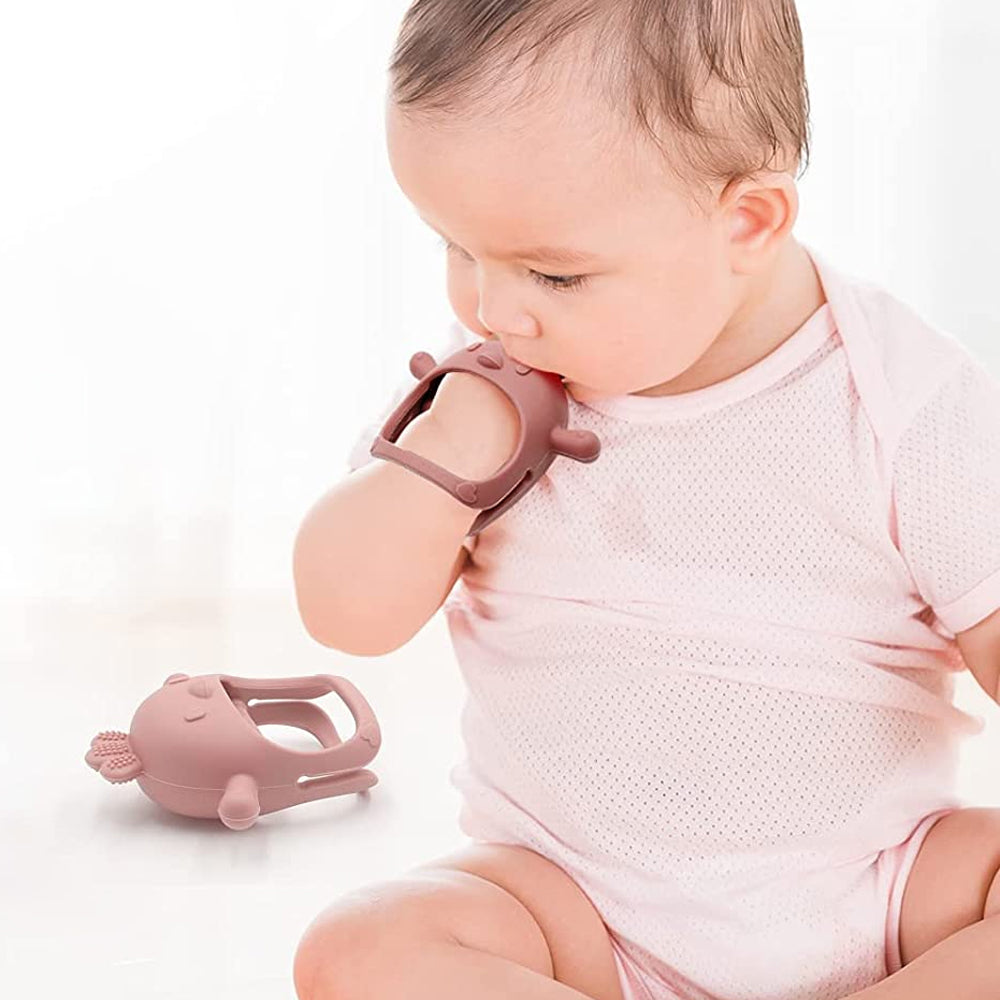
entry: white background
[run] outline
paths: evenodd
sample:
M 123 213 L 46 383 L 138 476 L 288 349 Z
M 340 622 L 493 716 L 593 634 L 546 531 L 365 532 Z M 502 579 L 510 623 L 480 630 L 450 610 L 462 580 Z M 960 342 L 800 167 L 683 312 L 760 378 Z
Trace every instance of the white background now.
M 291 954 L 306 924 L 334 895 L 459 846 L 456 799 L 445 781 L 458 750 L 459 677 L 440 615 L 403 649 L 380 659 L 358 659 L 316 645 L 297 620 L 291 573 L 291 544 L 306 509 L 342 474 L 351 440 L 405 378 L 410 354 L 431 344 L 451 317 L 444 291 L 444 252 L 393 182 L 383 144 L 385 69 L 405 3 L 124 2 L 35 2 L 0 4 L 0 662 L 7 690 L 1 717 L 6 788 L 0 825 L 1 912 L 5 982 L 34 996 L 291 998 Z M 802 181 L 798 235 L 847 270 L 881 283 L 966 344 L 1000 377 L 1000 309 L 995 302 L 1000 138 L 996 123 L 1000 12 L 985 0 L 799 1 L 813 109 L 813 159 Z M 112 788 L 87 768 L 82 755 L 99 729 L 125 729 L 139 702 L 176 671 L 263 676 L 333 673 L 351 677 L 376 707 L 385 738 L 370 799 L 329 800 L 266 817 L 247 834 L 164 814 L 133 785 Z M 966 750 L 962 786 L 972 802 L 998 804 L 996 707 L 964 676 L 959 703 L 988 718 L 987 732 Z M 321 704 L 349 732 L 347 712 L 329 697 Z

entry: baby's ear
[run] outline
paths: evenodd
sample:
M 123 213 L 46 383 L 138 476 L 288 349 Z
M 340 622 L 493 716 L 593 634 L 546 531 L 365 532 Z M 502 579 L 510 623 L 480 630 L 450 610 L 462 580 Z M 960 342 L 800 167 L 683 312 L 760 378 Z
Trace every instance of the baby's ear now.
M 751 234 L 756 224 L 754 218 L 741 206 L 737 206 L 732 216 L 731 225 L 731 235 L 734 240 L 744 240 Z
M 798 212 L 798 194 L 794 179 L 786 172 L 766 171 L 741 181 L 726 197 L 731 261 L 734 272 L 744 274 L 754 274 L 770 264 L 792 231 Z

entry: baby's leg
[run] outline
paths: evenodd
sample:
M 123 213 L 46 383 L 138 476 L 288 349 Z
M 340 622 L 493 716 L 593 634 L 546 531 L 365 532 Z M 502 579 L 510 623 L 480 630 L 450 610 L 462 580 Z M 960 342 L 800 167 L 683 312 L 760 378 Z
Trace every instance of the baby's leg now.
M 403 877 L 366 886 L 337 899 L 310 924 L 300 942 L 294 960 L 294 981 L 299 1000 L 372 1000 L 386 996 L 405 1000 L 438 1000 L 520 998 L 524 1000 L 623 1000 L 607 929 L 591 902 L 565 871 L 532 850 L 511 845 L 477 844 L 415 868 Z
M 1000 809 L 978 808 L 961 809 L 942 817 L 933 825 L 922 843 L 905 886 L 900 913 L 900 957 L 904 966 L 937 943 L 954 933 L 1000 911 L 1000 880 L 996 877 L 1000 862 Z
M 900 955 L 903 967 L 877 984 L 849 996 L 849 1000 L 979 1000 L 1000 996 L 1000 810 L 979 807 L 958 810 L 938 820 L 923 840 L 904 890 L 900 919 Z

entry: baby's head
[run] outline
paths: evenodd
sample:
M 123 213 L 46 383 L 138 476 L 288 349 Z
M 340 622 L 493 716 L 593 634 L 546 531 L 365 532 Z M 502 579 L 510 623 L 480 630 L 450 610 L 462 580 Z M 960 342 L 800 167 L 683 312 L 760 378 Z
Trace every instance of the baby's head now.
M 737 315 L 754 303 L 785 258 L 798 208 L 796 175 L 808 155 L 808 99 L 800 29 L 793 0 L 416 0 L 406 13 L 389 70 L 386 115 L 388 153 L 394 177 L 424 220 L 448 241 L 448 296 L 457 317 L 470 331 L 498 337 L 509 355 L 603 393 L 626 394 L 663 384 L 689 368 Z M 560 257 L 559 247 L 579 255 Z

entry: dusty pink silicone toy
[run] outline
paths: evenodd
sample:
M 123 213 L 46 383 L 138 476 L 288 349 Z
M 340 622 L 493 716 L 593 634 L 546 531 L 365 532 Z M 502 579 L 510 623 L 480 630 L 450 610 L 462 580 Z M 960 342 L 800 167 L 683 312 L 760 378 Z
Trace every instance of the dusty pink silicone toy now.
M 421 351 L 410 357 L 409 368 L 418 383 L 389 416 L 369 450 L 372 456 L 395 462 L 443 488 L 466 506 L 482 510 L 467 533 L 474 536 L 527 493 L 559 454 L 589 464 L 600 454 L 600 441 L 593 432 L 567 429 L 568 409 L 566 391 L 558 374 L 538 370 L 511 359 L 498 340 L 492 339 L 471 344 L 437 364 L 431 355 Z M 519 412 L 520 434 L 517 450 L 491 478 L 475 482 L 461 479 L 437 464 L 393 443 L 414 418 L 429 407 L 443 377 L 449 372 L 465 372 L 483 376 L 505 391 Z
M 166 809 L 186 816 L 218 818 L 232 830 L 252 827 L 259 815 L 313 800 L 367 790 L 378 782 L 375 773 L 362 767 L 375 757 L 381 742 L 379 726 L 367 701 L 347 679 L 329 675 L 275 679 L 249 679 L 216 674 L 194 676 L 176 672 L 138 706 L 128 733 L 106 730 L 94 737 L 84 760 L 111 783 L 124 783 L 136 778 L 145 795 Z M 353 715 L 356 731 L 349 740 L 342 742 L 331 719 L 319 706 L 306 701 L 263 701 L 247 706 L 251 699 L 314 699 L 335 690 Z M 298 750 L 272 742 L 257 727 L 268 723 L 305 729 L 318 739 L 323 749 Z

